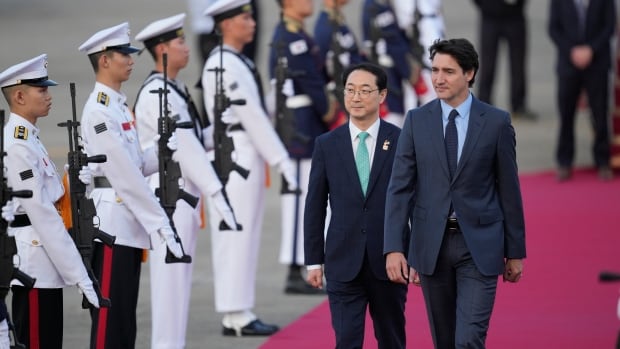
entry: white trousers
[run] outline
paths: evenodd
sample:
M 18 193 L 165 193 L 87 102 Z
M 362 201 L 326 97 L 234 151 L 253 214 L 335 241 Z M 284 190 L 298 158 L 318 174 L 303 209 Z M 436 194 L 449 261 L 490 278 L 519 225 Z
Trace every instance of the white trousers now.
M 165 264 L 166 245 L 157 237 L 153 237 L 153 249 L 150 253 L 149 259 L 150 269 L 151 295 L 152 328 L 151 337 L 151 349 L 185 349 L 185 342 L 192 283 L 192 276 L 194 263 L 175 263 Z M 184 202 L 178 201 L 173 218 L 177 232 L 182 241 L 185 252 L 194 258 L 195 254 L 197 235 L 200 223 L 195 210 Z
M 304 209 L 308 186 L 311 163 L 311 159 L 293 159 L 295 164 L 299 163 L 297 178 L 301 192 L 299 195 L 295 194 L 289 194 L 281 195 L 281 220 L 282 232 L 280 254 L 279 259 L 280 263 L 287 265 L 295 264 L 300 265 L 304 265 Z
M 8 324 L 7 320 L 6 319 L 1 322 L 0 323 L 0 349 L 10 349 L 10 342 Z
M 265 163 L 253 147 L 245 135 L 235 133 L 234 138 L 237 164 L 250 171 L 248 178 L 244 179 L 236 172 L 231 173 L 225 188 L 237 222 L 242 225 L 242 231 L 225 230 L 220 232 L 219 225 L 222 219 L 218 212 L 214 209 L 212 203 L 208 199 L 209 222 L 211 230 L 212 248 L 212 257 L 215 293 L 215 311 L 222 313 L 227 313 L 243 311 L 253 309 L 255 302 L 255 285 L 261 232 L 263 223 L 265 194 Z

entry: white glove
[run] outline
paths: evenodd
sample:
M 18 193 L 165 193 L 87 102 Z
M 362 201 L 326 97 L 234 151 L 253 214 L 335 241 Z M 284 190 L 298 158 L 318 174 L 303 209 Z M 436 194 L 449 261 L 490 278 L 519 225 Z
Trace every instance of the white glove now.
M 93 286 L 93 282 L 88 277 L 83 280 L 79 282 L 78 283 L 77 285 L 81 293 L 85 296 L 89 303 L 93 305 L 96 309 L 100 307 L 98 297 L 95 291 Z
M 291 97 L 295 95 L 294 87 L 292 79 L 289 78 L 284 81 L 281 92 L 282 92 L 282 94 L 288 97 Z
M 173 255 L 178 258 L 182 258 L 184 254 L 181 246 L 179 242 L 175 238 L 174 232 L 170 226 L 166 226 L 166 227 L 159 229 L 158 232 L 161 238 L 166 244 L 168 248 Z
M 223 221 L 233 230 L 236 230 L 237 224 L 232 209 L 226 200 L 221 190 L 220 190 L 213 194 L 212 196 L 214 207 L 222 217 Z
M 209 125 L 208 127 L 203 129 L 202 131 L 203 139 L 203 144 L 206 150 L 208 151 L 213 149 L 214 147 L 214 142 L 213 137 L 214 127 L 213 125 Z
M 294 163 L 288 158 L 279 163 L 279 171 L 283 176 L 287 183 L 287 186 L 290 191 L 295 191 L 299 189 L 299 184 L 298 186 L 296 170 Z
M 4 206 L 2 207 L 2 211 L 1 215 L 4 220 L 9 223 L 13 221 L 14 219 L 15 205 L 13 201 L 14 200 L 8 200 Z
M 176 131 L 171 134 L 171 135 L 168 140 L 167 144 L 168 150 L 169 148 L 173 152 L 177 150 L 178 146 L 178 141 L 176 137 Z M 158 148 L 158 143 L 161 137 L 159 134 L 156 134 L 153 139 L 156 154 L 158 154 L 159 146 Z
M 78 177 L 81 182 L 86 185 L 89 185 L 91 182 L 92 177 L 92 173 L 91 169 L 87 166 L 83 166 L 79 172 Z

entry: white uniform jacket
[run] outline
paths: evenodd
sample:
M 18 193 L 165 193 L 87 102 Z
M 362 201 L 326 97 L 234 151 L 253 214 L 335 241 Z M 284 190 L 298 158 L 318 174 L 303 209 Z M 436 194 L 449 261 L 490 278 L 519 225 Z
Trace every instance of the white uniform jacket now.
M 36 280 L 34 288 L 60 288 L 71 285 L 75 285 L 88 277 L 80 255 L 63 222 L 54 204 L 64 193 L 63 185 L 54 165 L 39 138 L 39 129 L 17 114 L 12 113 L 4 129 L 4 138 L 6 155 L 5 164 L 8 186 L 15 190 L 32 190 L 32 198 L 14 198 L 16 209 L 15 215 L 26 214 L 32 224 L 24 227 L 8 227 L 8 234 L 15 236 L 18 252 L 18 268 Z M 12 284 L 21 285 L 18 281 L 13 281 Z
M 159 229 L 169 225 L 168 219 L 144 177 L 157 171 L 157 157 L 153 147 L 143 153 L 140 146 L 132 115 L 126 104 L 126 96 L 98 82 L 88 98 L 83 111 L 81 122 L 81 133 L 86 153 L 90 156 L 102 154 L 107 156 L 107 161 L 103 163 L 90 164 L 94 176 L 105 176 L 113 188 L 95 188 L 90 195 L 94 201 L 100 221 L 100 229 L 111 235 L 116 236 L 116 244 L 138 248 L 151 248 L 149 234 L 156 233 Z
M 183 178 L 182 185 L 185 191 L 197 197 L 203 194 L 212 195 L 223 188 L 207 156 L 205 148 L 196 135 L 194 129 L 176 128 L 176 135 L 178 147 L 173 158 L 179 163 Z M 145 82 L 137 99 L 135 111 L 139 140 L 143 150 L 156 146 L 154 139 L 158 132 L 159 103 L 159 95 L 149 92 L 164 87 L 163 73 L 151 74 Z M 169 79 L 168 84 L 169 93 L 167 97 L 170 116 L 176 118 L 178 115 L 178 122 L 192 122 L 185 99 L 170 85 L 174 84 L 180 91 L 185 91 L 185 87 L 181 82 Z M 159 174 L 148 177 L 152 188 L 159 188 Z M 196 206 L 194 213 L 194 218 L 199 225 L 200 219 L 200 205 Z
M 223 112 L 223 121 L 231 125 L 242 124 L 244 132 L 231 132 L 240 137 L 233 137 L 236 147 L 249 146 L 255 149 L 266 162 L 271 166 L 278 164 L 283 160 L 288 157 L 288 153 L 276 132 L 268 116 L 262 106 L 258 86 L 248 65 L 254 65 L 251 61 L 244 62 L 241 57 L 234 53 L 234 49 L 224 44 L 223 61 L 223 85 L 226 96 L 232 100 L 239 99 L 245 100 L 245 105 L 233 105 Z M 202 83 L 207 111 L 212 123 L 216 81 L 215 72 L 209 70 L 220 66 L 220 50 L 217 46 L 208 59 L 203 70 Z M 239 163 L 242 167 L 247 168 L 243 163 Z

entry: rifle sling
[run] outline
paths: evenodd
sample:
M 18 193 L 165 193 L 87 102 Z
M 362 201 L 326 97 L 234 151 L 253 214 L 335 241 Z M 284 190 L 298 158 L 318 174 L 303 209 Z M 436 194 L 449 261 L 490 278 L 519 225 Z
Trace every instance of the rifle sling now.
M 106 177 L 102 176 L 96 176 L 94 177 L 93 178 L 93 183 L 95 188 L 112 188 L 111 184 L 110 183 Z

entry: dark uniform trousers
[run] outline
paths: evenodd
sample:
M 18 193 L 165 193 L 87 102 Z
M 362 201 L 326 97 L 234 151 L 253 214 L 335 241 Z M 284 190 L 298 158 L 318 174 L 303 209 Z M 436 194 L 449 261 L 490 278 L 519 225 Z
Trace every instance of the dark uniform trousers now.
M 61 288 L 55 289 L 40 289 L 36 288 L 30 289 L 20 286 L 12 286 L 12 309 L 13 319 L 17 339 L 28 348 L 45 349 L 62 349 L 63 333 L 63 297 Z

